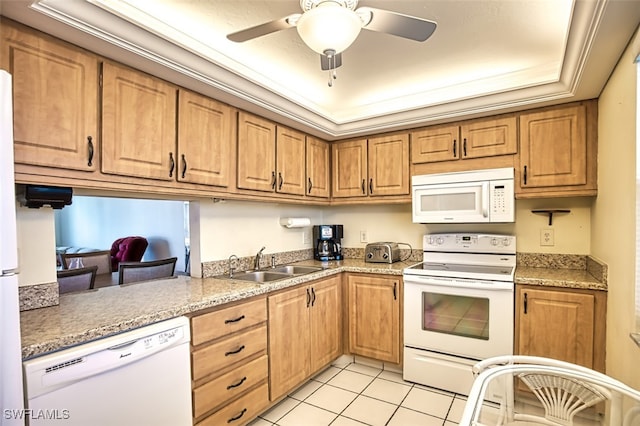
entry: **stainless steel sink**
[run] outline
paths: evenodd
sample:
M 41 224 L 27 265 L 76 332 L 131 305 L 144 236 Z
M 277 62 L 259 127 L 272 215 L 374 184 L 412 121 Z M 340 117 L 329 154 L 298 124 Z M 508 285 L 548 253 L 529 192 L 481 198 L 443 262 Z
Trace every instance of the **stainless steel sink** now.
M 271 268 L 267 270 L 255 271 L 248 271 L 234 274 L 232 279 L 247 281 L 251 281 L 259 283 L 264 283 L 289 278 L 314 272 L 321 271 L 321 267 L 294 265 L 285 265 L 274 268 Z M 226 278 L 230 278 L 227 276 L 220 276 Z
M 300 275 L 320 271 L 323 269 L 319 267 L 310 266 L 294 265 L 286 265 L 273 268 L 270 269 L 271 272 L 284 273 L 292 275 Z
M 250 271 L 241 273 L 234 274 L 233 279 L 248 281 L 252 281 L 260 283 L 269 282 L 284 279 L 293 276 L 292 274 L 274 272 L 270 271 Z

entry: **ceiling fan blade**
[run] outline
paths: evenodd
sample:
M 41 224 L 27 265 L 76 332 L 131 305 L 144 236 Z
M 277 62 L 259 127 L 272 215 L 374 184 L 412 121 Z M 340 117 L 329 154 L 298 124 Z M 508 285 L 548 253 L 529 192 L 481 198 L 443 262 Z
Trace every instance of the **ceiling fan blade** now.
M 228 39 L 235 42 L 243 42 L 275 32 L 296 26 L 290 22 L 296 22 L 301 15 L 299 14 L 292 14 L 292 15 L 241 30 L 227 35 Z
M 370 30 L 386 33 L 413 40 L 421 42 L 429 38 L 435 30 L 437 25 L 435 22 L 420 18 L 380 9 L 365 7 L 361 7 L 355 11 L 359 14 L 370 14 L 370 20 L 363 28 Z
M 335 69 L 341 66 L 342 64 L 342 54 L 338 53 L 331 59 L 326 55 L 321 54 L 320 56 L 321 62 L 321 69 L 324 71 Z

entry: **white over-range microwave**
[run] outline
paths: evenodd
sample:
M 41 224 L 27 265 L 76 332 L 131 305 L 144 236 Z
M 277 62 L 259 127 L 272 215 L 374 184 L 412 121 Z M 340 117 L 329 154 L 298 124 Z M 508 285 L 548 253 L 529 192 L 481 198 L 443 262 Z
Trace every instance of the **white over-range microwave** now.
M 498 168 L 481 170 L 412 176 L 412 215 L 414 223 L 471 223 L 494 222 L 514 222 L 515 218 L 514 181 L 514 168 Z

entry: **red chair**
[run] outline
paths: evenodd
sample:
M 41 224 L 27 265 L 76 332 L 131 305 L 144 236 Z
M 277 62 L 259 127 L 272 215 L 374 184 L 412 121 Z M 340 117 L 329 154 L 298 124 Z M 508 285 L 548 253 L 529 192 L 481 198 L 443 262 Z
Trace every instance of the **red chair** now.
M 130 236 L 117 239 L 113 243 L 110 251 L 111 255 L 111 259 L 112 271 L 118 271 L 120 261 L 121 262 L 140 262 L 148 246 L 148 242 L 146 238 L 138 236 Z

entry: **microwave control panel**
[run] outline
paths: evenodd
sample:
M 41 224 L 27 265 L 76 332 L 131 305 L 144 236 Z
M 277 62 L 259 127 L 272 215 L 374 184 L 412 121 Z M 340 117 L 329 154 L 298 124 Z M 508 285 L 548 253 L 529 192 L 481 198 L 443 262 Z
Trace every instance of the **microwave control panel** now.
M 497 180 L 490 182 L 490 193 L 489 197 L 490 203 L 490 214 L 492 222 L 514 222 L 514 193 L 513 180 Z

